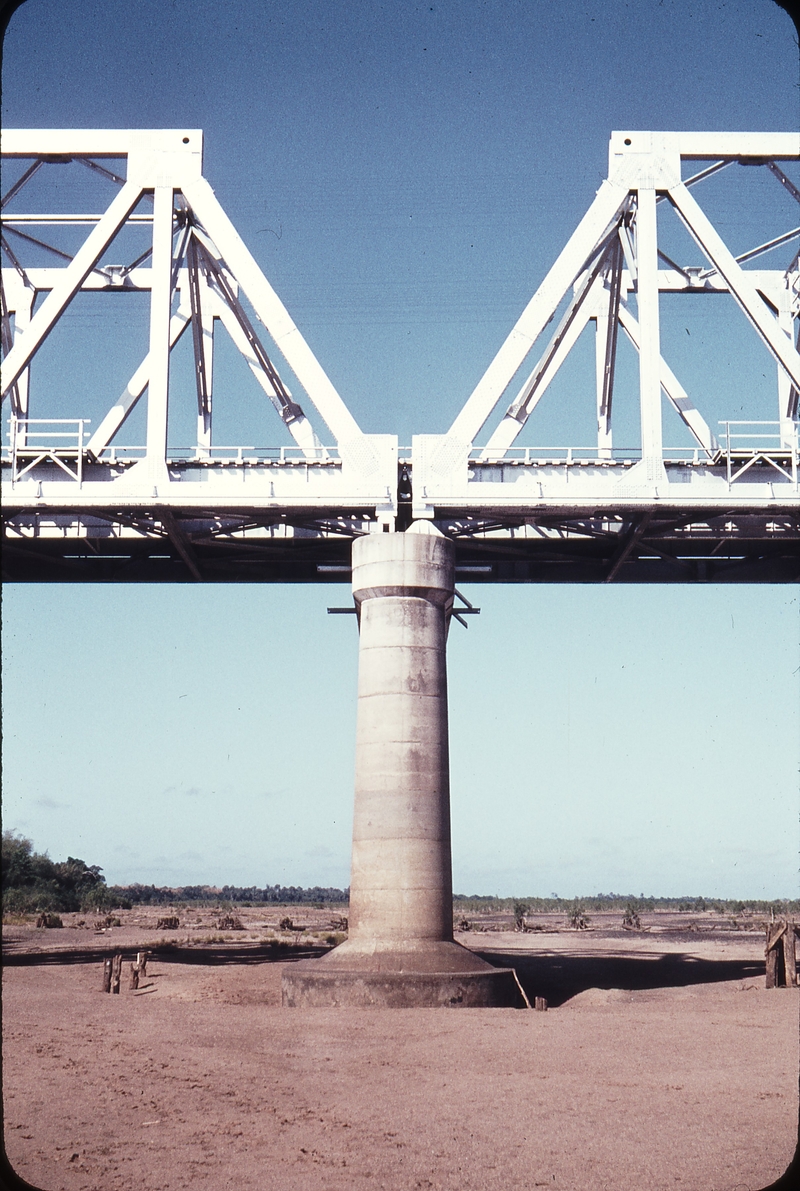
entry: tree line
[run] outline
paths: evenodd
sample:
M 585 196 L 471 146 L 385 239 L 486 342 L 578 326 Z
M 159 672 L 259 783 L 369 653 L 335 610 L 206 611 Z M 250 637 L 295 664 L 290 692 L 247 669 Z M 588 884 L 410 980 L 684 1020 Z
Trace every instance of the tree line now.
M 592 895 L 570 898 L 533 896 L 506 898 L 489 895 L 454 895 L 454 910 L 458 913 L 516 913 L 517 907 L 524 904 L 526 914 L 546 913 L 613 912 L 620 910 L 642 913 L 666 910 L 689 913 L 717 912 L 723 914 L 774 913 L 783 915 L 800 913 L 800 900 L 778 899 L 771 900 L 706 898 L 702 896 L 662 897 L 613 893 Z
M 71 857 L 62 862 L 54 862 L 47 855 L 35 852 L 31 841 L 10 831 L 4 831 L 2 838 L 2 907 L 4 913 L 27 913 L 49 911 L 101 910 L 113 908 L 119 903 L 105 884 L 100 866 L 86 864 L 82 859 Z
M 207 902 L 216 904 L 220 902 L 247 904 L 277 903 L 288 904 L 347 904 L 349 900 L 349 888 L 343 890 L 335 887 L 305 887 L 274 885 L 261 888 L 256 886 L 247 887 L 198 885 L 174 887 L 162 887 L 138 884 L 110 887 L 132 905 L 139 904 L 170 904 L 176 902 Z
M 262 887 L 194 885 L 174 887 L 139 884 L 108 886 L 101 868 L 74 857 L 54 863 L 47 855 L 34 852 L 32 841 L 10 830 L 2 835 L 2 913 L 83 912 L 130 909 L 135 905 L 168 905 L 176 902 L 323 905 L 349 903 L 349 888 L 269 885 Z M 455 913 L 514 912 L 524 904 L 526 913 L 606 911 L 645 912 L 664 909 L 698 913 L 709 910 L 727 914 L 774 913 L 782 915 L 800 913 L 800 900 L 763 900 L 707 899 L 701 896 L 664 897 L 611 893 L 580 898 L 566 899 L 553 895 L 549 897 L 503 898 L 495 896 L 457 895 L 453 898 Z
M 282 885 L 244 887 L 197 885 L 177 887 L 160 887 L 142 884 L 108 886 L 100 866 L 87 864 L 81 859 L 69 856 L 65 862 L 54 862 L 48 856 L 34 851 L 32 841 L 12 831 L 4 831 L 2 838 L 2 913 L 83 912 L 129 909 L 136 905 L 164 905 L 176 902 L 319 904 L 327 903 L 346 904 L 349 900 L 349 889 L 316 886 L 308 888 Z

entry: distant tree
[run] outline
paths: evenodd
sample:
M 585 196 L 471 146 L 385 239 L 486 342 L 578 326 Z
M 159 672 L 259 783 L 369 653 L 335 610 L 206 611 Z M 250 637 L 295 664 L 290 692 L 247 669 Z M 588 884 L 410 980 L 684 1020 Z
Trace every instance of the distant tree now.
M 106 887 L 101 867 L 87 864 L 81 858 L 69 857 L 63 862 L 53 862 L 47 854 L 36 853 L 30 840 L 12 831 L 5 831 L 2 838 L 2 900 L 4 912 L 24 912 L 77 911 L 83 909 L 107 909 L 121 904 Z
M 638 911 L 638 906 L 636 902 L 628 902 L 625 909 L 623 920 L 623 927 L 630 929 L 641 930 L 641 923 Z
M 19 835 L 13 831 L 7 830 L 2 833 L 2 890 L 23 888 L 32 885 L 36 878 L 32 857 L 33 853 L 32 841 Z
M 585 912 L 585 908 L 583 904 L 577 900 L 572 903 L 568 910 L 568 920 L 569 924 L 573 929 L 582 930 L 587 929 L 590 921 Z

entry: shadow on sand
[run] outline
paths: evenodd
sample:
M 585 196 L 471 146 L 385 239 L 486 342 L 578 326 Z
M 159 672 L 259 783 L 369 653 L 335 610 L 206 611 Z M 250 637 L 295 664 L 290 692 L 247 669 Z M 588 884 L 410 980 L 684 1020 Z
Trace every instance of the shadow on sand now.
M 148 949 L 151 962 L 208 965 L 242 965 L 292 961 L 318 957 L 329 951 L 328 947 L 304 947 L 289 943 L 273 945 L 252 944 L 208 946 L 163 945 Z M 81 948 L 70 948 L 35 951 L 16 950 L 14 941 L 3 944 L 2 966 L 7 967 L 50 965 L 99 964 L 115 954 L 123 954 L 123 963 L 135 961 L 137 952 L 146 949 L 143 944 Z
M 656 950 L 635 955 L 580 955 L 483 950 L 476 953 L 495 967 L 514 967 L 529 999 L 542 995 L 552 1007 L 560 1006 L 577 994 L 592 988 L 638 991 L 680 987 L 729 981 L 764 979 L 765 961 L 709 960 L 682 953 L 665 954 Z M 161 964 L 177 963 L 212 966 L 227 965 L 252 965 L 314 958 L 325 954 L 330 948 L 286 944 L 252 943 L 190 946 L 175 944 L 150 949 L 151 959 Z M 143 945 L 55 949 L 38 951 L 18 950 L 14 941 L 7 941 L 3 948 L 3 965 L 7 967 L 49 965 L 100 964 L 111 955 L 121 952 L 124 962 L 133 961 Z
M 700 959 L 688 954 L 666 954 L 656 951 L 624 956 L 603 955 L 533 954 L 529 952 L 487 951 L 477 953 L 495 967 L 513 966 L 530 1001 L 536 996 L 547 998 L 549 1006 L 558 1007 L 578 994 L 592 988 L 632 991 L 672 988 L 729 981 L 763 979 L 765 974 L 765 961 L 715 960 Z

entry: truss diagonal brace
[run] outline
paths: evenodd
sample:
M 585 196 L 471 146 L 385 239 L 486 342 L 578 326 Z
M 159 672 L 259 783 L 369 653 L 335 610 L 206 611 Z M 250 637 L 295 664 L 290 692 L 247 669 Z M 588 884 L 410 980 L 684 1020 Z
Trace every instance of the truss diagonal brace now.
M 202 582 L 203 577 L 198 565 L 195 553 L 189 540 L 171 510 L 161 509 L 158 515 L 168 535 L 190 572 L 197 581 Z
M 595 300 L 599 285 L 598 274 L 606 258 L 603 253 L 599 264 L 593 268 L 565 313 L 558 328 L 534 370 L 525 382 L 519 394 L 491 436 L 481 455 L 481 459 L 488 459 L 511 446 L 544 394 L 594 312 Z
M 273 289 L 231 223 L 206 180 L 201 178 L 182 187 L 184 195 L 205 230 L 218 248 L 227 267 L 248 296 L 258 316 L 269 332 L 337 442 L 360 437 L 362 432 Z
M 711 456 L 717 450 L 717 443 L 708 425 L 662 356 L 660 360 L 660 385 L 671 404 L 692 434 L 698 444 Z M 620 303 L 618 310 L 619 323 L 626 333 L 634 349 L 638 352 L 640 347 L 640 331 L 638 322 L 624 304 Z
M 252 342 L 246 334 L 236 313 L 228 304 L 222 295 L 216 294 L 216 314 L 229 334 L 231 339 L 246 361 L 257 381 L 270 401 L 280 414 L 282 408 L 277 396 L 271 379 L 263 367 L 262 362 L 253 349 Z M 312 425 L 298 405 L 294 405 L 295 413 L 291 419 L 284 419 L 289 433 L 308 458 L 319 458 L 321 451 L 321 444 L 314 431 Z
M 3 364 L 2 395 L 10 389 L 49 333 L 57 319 L 74 296 L 97 263 L 101 255 L 120 228 L 140 197 L 141 189 L 135 182 L 126 182 L 103 215 L 31 321 L 24 333 L 17 341 Z
M 652 518 L 652 512 L 646 512 L 635 527 L 617 549 L 611 559 L 608 572 L 604 580 L 605 583 L 611 583 L 622 565 L 645 533 Z
M 618 330 L 618 316 L 621 299 L 621 292 L 623 253 L 622 241 L 618 237 L 613 247 L 610 265 L 610 281 L 607 305 L 605 316 L 607 321 L 598 407 L 598 417 L 603 419 L 606 432 L 610 426 L 616 358 Z
M 752 281 L 730 252 L 696 201 L 682 183 L 668 190 L 668 196 L 688 230 L 700 248 L 707 256 L 725 282 L 730 292 L 778 362 L 786 372 L 794 386 L 800 389 L 800 355 L 768 310 Z
M 211 392 L 211 378 L 205 353 L 203 307 L 196 240 L 190 235 L 186 252 L 192 321 L 195 375 L 198 404 L 198 413 L 201 418 L 210 414 Z
M 800 191 L 774 161 L 766 162 L 767 167 L 795 200 L 800 204 Z
M 628 199 L 628 188 L 606 181 L 601 185 L 594 200 L 573 234 L 520 317 L 515 326 L 449 430 L 449 436 L 468 443 L 473 441 L 541 332 L 550 320 L 568 288 L 580 273 L 621 213 Z
M 107 413 L 87 444 L 87 453 L 95 459 L 99 458 L 123 424 L 149 384 L 151 367 L 149 352 L 131 378 L 126 388 L 116 403 Z M 182 303 L 170 320 L 169 335 L 170 350 L 179 341 L 190 321 L 191 313 L 187 305 Z
M 6 302 L 5 288 L 0 277 L 0 340 L 4 357 L 8 357 L 13 345 L 13 336 L 11 328 L 10 315 Z M 9 390 L 11 397 L 12 414 L 20 416 L 20 407 L 18 385 L 15 381 Z
M 290 396 L 257 335 L 250 321 L 228 282 L 220 265 L 203 246 L 195 241 L 193 247 L 199 249 L 201 260 L 211 276 L 224 302 L 233 313 L 242 330 L 250 351 L 255 357 L 264 373 L 268 378 L 274 394 L 276 409 L 287 425 L 304 416 L 301 407 L 291 400 Z M 190 284 L 191 286 L 192 266 L 190 262 Z M 194 299 L 192 298 L 194 319 Z
M 607 263 L 607 247 L 604 247 L 587 272 L 577 292 L 570 303 L 554 335 L 534 373 L 529 384 L 508 410 L 507 415 L 523 425 L 529 415 L 528 404 L 540 383 L 546 370 L 553 361 L 561 344 L 577 317 L 596 279 Z

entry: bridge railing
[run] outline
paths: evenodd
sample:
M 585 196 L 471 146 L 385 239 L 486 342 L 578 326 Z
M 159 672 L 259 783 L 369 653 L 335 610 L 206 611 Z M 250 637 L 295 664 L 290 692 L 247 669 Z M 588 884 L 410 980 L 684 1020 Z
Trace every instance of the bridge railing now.
M 42 419 L 22 418 L 12 415 L 9 420 L 9 436 L 8 457 L 11 463 L 12 485 L 42 462 L 52 462 L 80 485 L 83 479 L 83 469 L 87 436 L 90 419 Z
M 786 423 L 767 421 L 720 420 L 719 424 L 722 429 L 720 440 L 721 452 L 726 464 L 727 479 L 729 488 L 738 480 L 757 462 L 767 463 L 797 487 L 798 483 L 798 426 L 796 422 Z
M 109 445 L 96 458 L 87 452 L 91 419 L 22 419 L 12 415 L 9 420 L 6 443 L 2 449 L 3 461 L 12 464 L 15 481 L 41 462 L 52 461 L 63 467 L 65 459 L 81 460 L 81 470 L 87 460 L 113 464 L 138 461 L 146 456 L 146 447 L 142 445 Z M 284 464 L 301 463 L 340 463 L 340 455 L 337 446 L 321 446 L 310 459 L 308 449 L 294 445 L 288 446 L 217 445 L 209 447 L 169 447 L 167 453 L 167 463 L 196 462 L 204 463 L 227 462 L 237 463 L 260 462 Z M 73 479 L 78 479 L 77 474 L 65 468 Z
M 295 446 L 258 447 L 249 445 L 227 446 L 220 445 L 209 447 L 168 447 L 166 459 L 167 463 L 243 463 L 247 462 L 286 463 L 339 463 L 339 450 L 333 446 L 322 447 L 310 458 L 308 449 Z M 145 458 L 147 448 L 143 445 L 109 445 L 97 457 L 97 461 L 104 463 L 117 463 Z
M 719 449 L 710 461 L 707 450 L 699 446 L 664 447 L 664 463 L 702 464 L 711 462 L 725 465 L 729 487 L 742 478 L 755 463 L 767 463 L 797 487 L 800 468 L 800 448 L 797 425 L 771 421 L 720 420 Z M 8 445 L 2 448 L 3 462 L 11 464 L 11 483 L 15 483 L 42 463 L 53 463 L 79 484 L 83 483 L 89 433 L 90 419 L 35 419 L 10 416 L 8 426 Z M 468 453 L 471 465 L 594 465 L 633 464 L 641 458 L 641 447 L 555 446 L 539 445 L 493 449 L 476 447 Z M 311 460 L 307 449 L 294 444 L 279 446 L 232 445 L 169 447 L 167 463 L 232 464 L 258 463 L 338 465 L 342 460 L 336 446 L 321 446 Z M 99 462 L 111 464 L 133 462 L 146 457 L 145 445 L 109 445 L 99 455 Z M 399 462 L 411 462 L 412 448 L 399 448 Z
M 338 448 L 334 446 L 321 446 L 312 452 L 308 449 L 294 444 L 290 446 L 234 446 L 216 445 L 208 447 L 170 447 L 167 452 L 168 462 L 258 462 L 283 464 L 292 463 L 338 463 L 340 459 Z M 101 458 L 107 458 L 105 452 Z
M 585 463 L 605 464 L 616 463 L 634 464 L 642 458 L 640 446 L 603 448 L 596 446 L 543 446 L 499 448 L 495 450 L 489 448 L 473 448 L 469 456 L 470 462 L 478 462 L 490 465 L 500 463 L 538 464 L 546 463 L 571 465 Z M 709 463 L 709 453 L 704 447 L 665 447 L 663 453 L 664 461 L 678 463 Z

